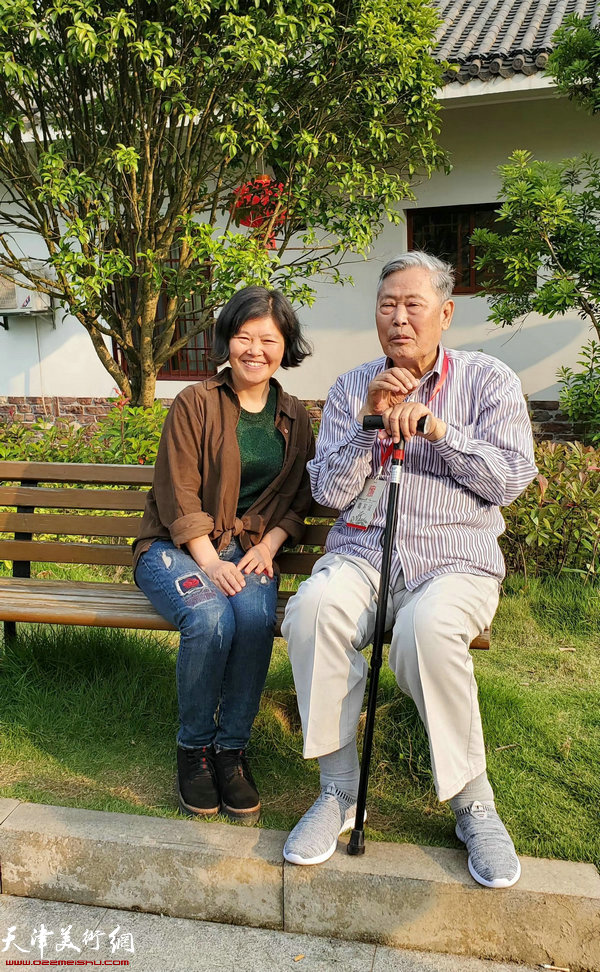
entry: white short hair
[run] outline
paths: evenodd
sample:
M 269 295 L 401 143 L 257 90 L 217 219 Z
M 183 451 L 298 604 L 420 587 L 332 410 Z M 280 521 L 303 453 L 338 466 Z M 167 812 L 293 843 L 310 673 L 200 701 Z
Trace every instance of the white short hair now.
M 393 273 L 416 267 L 424 268 L 430 272 L 432 280 L 432 285 L 439 295 L 442 302 L 452 298 L 455 278 L 455 272 L 452 265 L 438 258 L 423 251 L 416 250 L 402 253 L 388 261 L 383 267 L 378 281 L 377 294 L 379 294 L 384 280 Z

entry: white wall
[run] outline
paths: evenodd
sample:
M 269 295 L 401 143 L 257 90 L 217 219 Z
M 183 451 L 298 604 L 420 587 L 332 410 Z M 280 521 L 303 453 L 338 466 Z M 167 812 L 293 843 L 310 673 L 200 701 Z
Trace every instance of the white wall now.
M 532 101 L 453 107 L 446 101 L 442 142 L 450 152 L 455 170 L 448 176 L 438 174 L 418 188 L 418 205 L 429 206 L 494 202 L 500 185 L 496 169 L 516 147 L 529 149 L 539 158 L 557 159 L 585 151 L 600 152 L 600 118 L 590 118 L 563 99 L 546 98 Z M 406 226 L 385 228 L 367 262 L 352 255 L 346 263 L 355 280 L 355 286 L 319 285 L 316 305 L 300 311 L 315 352 L 300 368 L 280 373 L 286 389 L 303 398 L 323 398 L 338 374 L 380 353 L 373 322 L 373 297 L 381 265 L 406 247 Z M 87 334 L 75 320 L 57 312 L 55 330 L 47 318 L 34 319 L 11 319 L 9 332 L 0 331 L 0 395 L 101 396 L 113 394 L 113 381 L 98 361 Z M 556 370 L 561 364 L 575 365 L 578 352 L 589 332 L 579 319 L 530 319 L 523 327 L 501 330 L 486 322 L 486 303 L 482 298 L 457 296 L 454 322 L 446 340 L 449 346 L 480 349 L 500 357 L 520 374 L 525 392 L 533 399 L 557 398 Z M 185 383 L 160 381 L 156 394 L 171 398 Z
M 56 328 L 49 315 L 10 317 L 8 332 L 0 331 L 0 395 L 25 396 L 106 397 L 114 394 L 115 383 L 100 363 L 87 333 L 76 319 L 57 309 L 55 313 Z
M 114 382 L 100 363 L 87 333 L 75 318 L 57 307 L 51 313 L 10 315 L 8 319 L 8 331 L 0 330 L 0 395 L 36 397 L 45 396 L 89 397 L 97 396 L 102 397 L 113 394 Z M 47 261 L 48 255 L 42 240 L 33 233 L 22 231 L 13 235 L 13 247 L 20 256 Z

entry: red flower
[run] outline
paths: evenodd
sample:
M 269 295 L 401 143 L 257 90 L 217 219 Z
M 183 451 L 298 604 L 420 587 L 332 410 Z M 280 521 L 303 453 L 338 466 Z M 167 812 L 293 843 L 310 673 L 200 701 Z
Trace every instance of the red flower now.
M 285 222 L 287 210 L 283 208 L 275 213 L 285 185 L 281 182 L 275 182 L 269 175 L 261 175 L 255 177 L 242 185 L 235 190 L 230 206 L 230 210 L 237 225 L 242 225 L 254 229 L 258 229 L 265 223 L 272 221 L 274 216 L 273 228 L 266 241 L 267 248 L 275 248 L 274 230 Z

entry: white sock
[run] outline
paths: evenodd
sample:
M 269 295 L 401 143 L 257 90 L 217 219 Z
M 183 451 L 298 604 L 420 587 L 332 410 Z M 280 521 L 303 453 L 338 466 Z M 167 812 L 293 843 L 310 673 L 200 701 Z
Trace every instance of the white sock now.
M 318 758 L 322 791 L 332 782 L 337 789 L 348 795 L 354 803 L 357 797 L 360 771 L 356 741 L 354 740 L 338 750 Z
M 450 806 L 454 812 L 464 808 L 476 801 L 485 804 L 494 804 L 494 795 L 493 790 L 487 776 L 487 772 L 485 771 L 478 776 L 465 785 L 465 786 L 460 792 L 450 799 Z

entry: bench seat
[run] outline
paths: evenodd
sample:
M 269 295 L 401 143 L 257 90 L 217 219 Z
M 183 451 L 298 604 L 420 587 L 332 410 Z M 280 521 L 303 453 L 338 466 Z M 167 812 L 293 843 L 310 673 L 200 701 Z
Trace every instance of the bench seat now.
M 155 630 L 175 630 L 172 625 L 157 613 L 144 594 L 134 584 L 62 581 L 33 578 L 25 579 L 10 577 L 0 579 L 0 620 L 11 622 L 41 623 Z M 280 628 L 287 602 L 293 592 L 280 591 L 278 596 L 276 634 L 280 636 Z M 472 641 L 471 648 L 488 649 L 490 642 L 490 631 L 487 627 L 483 634 Z M 390 640 L 391 632 L 386 632 L 386 642 Z
M 121 583 L 83 582 L 34 578 L 2 577 L 0 581 L 0 619 L 4 621 L 159 630 L 175 630 L 173 626 L 157 613 L 144 594 L 133 584 Z M 293 592 L 279 592 L 277 608 L 277 634 L 279 634 L 286 603 Z

